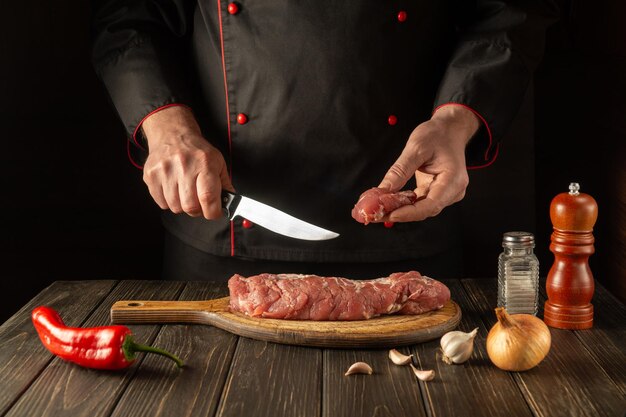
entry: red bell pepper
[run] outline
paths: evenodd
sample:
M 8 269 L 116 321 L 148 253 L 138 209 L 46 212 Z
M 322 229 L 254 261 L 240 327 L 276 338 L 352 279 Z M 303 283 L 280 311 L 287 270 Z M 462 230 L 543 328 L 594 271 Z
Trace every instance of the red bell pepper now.
M 51 308 L 45 306 L 41 306 L 34 309 L 32 313 L 32 321 L 44 346 L 53 354 L 66 360 L 87 368 L 114 370 L 126 368 L 136 360 L 136 352 L 151 352 L 166 356 L 174 360 L 179 367 L 183 367 L 183 362 L 173 354 L 160 349 L 135 343 L 132 337 L 130 329 L 121 325 L 116 325 L 86 328 L 67 327 L 57 312 Z

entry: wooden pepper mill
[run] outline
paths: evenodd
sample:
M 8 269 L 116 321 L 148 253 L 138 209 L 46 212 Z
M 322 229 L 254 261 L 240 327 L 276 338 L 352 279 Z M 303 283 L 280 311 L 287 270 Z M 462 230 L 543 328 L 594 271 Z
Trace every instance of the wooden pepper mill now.
M 588 264 L 588 257 L 594 253 L 594 246 L 593 227 L 597 219 L 598 209 L 596 202 L 590 195 L 579 192 L 579 184 L 571 183 L 569 187 L 569 193 L 560 193 L 552 200 L 550 208 L 550 216 L 553 226 L 550 249 L 555 254 L 555 261 L 548 274 L 546 286 L 548 298 L 544 307 L 544 322 L 551 327 L 566 329 L 585 329 L 593 327 L 593 306 L 590 302 L 594 292 L 594 279 Z

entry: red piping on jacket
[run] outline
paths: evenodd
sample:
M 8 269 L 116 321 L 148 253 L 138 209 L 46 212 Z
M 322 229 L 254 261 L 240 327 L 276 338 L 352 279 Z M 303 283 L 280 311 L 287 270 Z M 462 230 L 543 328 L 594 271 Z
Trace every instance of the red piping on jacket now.
M 132 135 L 133 141 L 141 150 L 148 151 L 142 145 L 137 142 L 136 136 L 144 121 L 150 116 L 166 108 L 170 107 L 179 106 L 188 107 L 187 105 L 180 103 L 172 103 L 157 108 L 153 110 L 143 117 L 136 127 Z M 136 163 L 133 159 L 131 155 L 130 148 L 130 139 L 127 142 L 127 155 L 130 162 L 133 166 L 143 171 L 143 166 Z
M 136 163 L 133 159 L 131 155 L 130 148 L 131 145 L 129 140 L 126 141 L 127 145 L 127 155 L 130 162 L 134 167 L 139 169 L 142 170 L 143 170 L 143 166 L 140 165 Z
M 137 142 L 136 136 L 143 123 L 147 118 L 156 113 L 160 111 L 170 107 L 181 106 L 189 108 L 190 107 L 186 105 L 181 103 L 172 103 L 157 108 L 153 110 L 143 117 L 139 123 L 136 127 L 132 135 L 134 143 L 139 147 L 144 150 L 146 150 L 142 145 Z
M 467 169 L 470 170 L 485 168 L 493 164 L 497 158 L 499 151 L 499 144 L 497 144 L 493 155 L 491 159 L 489 161 L 482 165 L 472 166 L 468 166 Z
M 221 52 L 223 75 L 224 81 L 226 109 L 228 139 L 230 159 L 230 166 L 229 173 L 230 179 L 232 182 L 232 144 L 230 122 L 230 115 L 228 93 L 228 89 L 226 72 L 224 50 L 224 46 L 223 29 L 221 8 L 221 4 L 220 0 L 217 0 L 219 26 L 220 30 L 220 38 Z M 231 219 L 230 225 L 231 247 L 231 256 L 234 256 L 235 252 L 234 237 L 234 223 Z
M 467 168 L 468 170 L 484 168 L 489 166 L 494 163 L 498 155 L 499 151 L 499 144 L 496 145 L 495 151 L 491 159 L 489 159 L 489 152 L 491 148 L 493 143 L 493 139 L 491 131 L 489 125 L 486 120 L 482 115 L 472 108 L 467 105 L 459 103 L 450 102 L 442 104 L 435 108 L 433 114 L 438 110 L 443 107 L 447 106 L 452 105 L 460 106 L 468 110 L 469 110 L 477 116 L 485 126 L 488 134 L 489 140 L 489 144 L 484 156 L 486 163 L 482 165 L 476 166 L 468 166 Z

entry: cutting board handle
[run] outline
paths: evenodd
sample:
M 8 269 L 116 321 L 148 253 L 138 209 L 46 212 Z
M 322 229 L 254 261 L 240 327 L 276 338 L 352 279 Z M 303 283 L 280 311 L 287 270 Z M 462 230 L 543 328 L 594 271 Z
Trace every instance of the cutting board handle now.
M 111 319 L 112 323 L 127 323 L 131 324 L 144 323 L 188 323 L 211 324 L 214 313 L 228 311 L 228 297 L 218 299 L 201 301 L 154 301 L 132 300 L 125 300 L 114 303 L 111 309 Z

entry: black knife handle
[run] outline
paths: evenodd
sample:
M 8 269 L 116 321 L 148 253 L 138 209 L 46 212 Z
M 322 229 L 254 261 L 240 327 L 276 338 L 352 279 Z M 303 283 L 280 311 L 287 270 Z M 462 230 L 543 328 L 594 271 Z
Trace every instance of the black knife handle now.
M 241 196 L 227 191 L 223 190 L 221 195 L 222 201 L 222 207 L 226 210 L 228 218 L 232 220 L 234 216 L 235 211 L 238 205 L 241 200 Z

